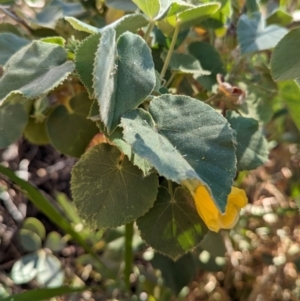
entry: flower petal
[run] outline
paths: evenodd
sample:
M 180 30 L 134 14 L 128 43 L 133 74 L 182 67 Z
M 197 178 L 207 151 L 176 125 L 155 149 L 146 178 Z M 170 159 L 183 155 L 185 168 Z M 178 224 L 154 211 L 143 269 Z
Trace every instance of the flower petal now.
M 208 191 L 205 186 L 201 185 L 199 185 L 196 189 L 195 191 L 194 198 L 197 210 L 198 213 L 209 229 L 216 232 L 220 229 L 219 222 L 219 212 L 210 195 Z
M 246 206 L 248 202 L 248 200 L 245 191 L 236 187 L 232 187 L 231 193 L 229 194 L 228 199 L 228 203 L 232 203 L 233 204 L 239 208 L 242 208 Z

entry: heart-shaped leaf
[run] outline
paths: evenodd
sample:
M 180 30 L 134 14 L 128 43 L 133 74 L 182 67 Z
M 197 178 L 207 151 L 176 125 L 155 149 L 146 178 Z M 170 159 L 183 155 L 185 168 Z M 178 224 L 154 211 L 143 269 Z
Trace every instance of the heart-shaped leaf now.
M 116 227 L 133 221 L 145 213 L 152 207 L 157 195 L 158 179 L 156 174 L 151 174 L 145 178 L 140 169 L 135 166 L 119 151 L 117 147 L 106 144 L 99 144 L 86 152 L 74 167 L 72 173 L 71 188 L 74 201 L 79 213 L 92 228 L 99 228 Z
M 149 48 L 144 40 L 140 36 L 127 32 L 121 35 L 116 43 L 116 33 L 112 28 L 103 32 L 96 55 L 94 69 L 94 91 L 100 107 L 100 113 L 102 121 L 107 128 L 108 132 L 112 132 L 120 122 L 120 117 L 127 111 L 136 107 L 143 102 L 146 97 L 150 94 L 154 87 L 156 82 L 153 60 Z
M 144 241 L 156 250 L 163 253 L 176 260 L 185 253 L 193 248 L 200 243 L 207 231 L 206 227 L 196 211 L 192 197 L 186 190 L 180 187 L 176 188 L 173 196 L 171 196 L 166 188 L 160 187 L 156 202 L 155 202 L 153 207 L 143 216 L 138 219 L 137 224 L 141 232 L 141 235 Z
M 20 93 L 29 98 L 36 98 L 47 93 L 62 83 L 74 69 L 74 63 L 70 61 L 67 61 L 67 52 L 61 47 L 53 44 L 35 41 L 24 47 L 10 58 L 4 68 L 4 74 L 0 80 L 0 104 L 12 93 Z
M 276 45 L 283 37 L 288 31 L 284 28 L 276 25 L 272 25 L 265 27 L 265 23 L 263 18 L 260 13 L 253 13 L 250 19 L 247 15 L 242 15 L 239 19 L 237 27 L 237 33 L 238 39 L 242 54 L 254 52 L 269 49 L 275 47 Z
M 224 212 L 227 202 L 227 196 L 231 190 L 231 186 L 236 173 L 236 163 L 235 150 L 233 142 L 233 133 L 226 119 L 209 106 L 200 101 L 186 96 L 172 95 L 165 94 L 152 100 L 149 109 L 149 113 L 141 109 L 137 109 L 124 114 L 121 123 L 125 140 L 132 146 L 134 152 L 146 159 L 155 167 L 159 174 L 175 182 L 180 183 L 187 179 L 197 179 L 207 185 L 217 206 Z

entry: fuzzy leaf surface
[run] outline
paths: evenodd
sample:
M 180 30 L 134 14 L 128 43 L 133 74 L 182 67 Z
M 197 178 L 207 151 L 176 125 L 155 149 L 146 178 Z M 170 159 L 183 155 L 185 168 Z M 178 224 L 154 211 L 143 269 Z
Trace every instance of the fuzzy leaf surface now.
M 100 113 L 102 121 L 107 128 L 108 132 L 112 132 L 120 122 L 120 118 L 125 112 L 137 107 L 150 94 L 154 87 L 156 82 L 154 66 L 150 50 L 145 41 L 137 35 L 127 32 L 121 35 L 116 44 L 116 32 L 112 29 L 107 29 L 102 35 L 96 55 L 94 69 L 94 91 L 100 107 Z
M 99 42 L 100 38 L 100 33 L 88 37 L 77 47 L 75 55 L 75 63 L 76 69 L 79 75 L 80 79 L 86 88 L 91 98 L 93 98 L 94 91 L 93 90 L 93 72 L 95 56 Z
M 195 99 L 185 96 L 171 95 L 165 94 L 152 100 L 149 109 L 149 113 L 141 109 L 135 109 L 123 115 L 121 123 L 125 140 L 132 146 L 134 152 L 147 160 L 155 167 L 159 174 L 175 182 L 179 183 L 187 179 L 196 179 L 207 185 L 217 206 L 224 212 L 227 202 L 227 197 L 231 189 L 232 182 L 236 172 L 236 163 L 235 150 L 233 142 L 233 132 L 226 119 L 209 106 Z
M 85 153 L 74 167 L 72 172 L 71 189 L 75 204 L 81 217 L 93 228 L 103 228 L 116 227 L 133 221 L 145 213 L 152 207 L 157 195 L 158 179 L 156 174 L 151 174 L 145 178 L 140 169 L 132 164 L 126 156 L 122 155 L 117 147 L 106 144 L 98 144 Z
M 36 98 L 47 93 L 56 87 L 65 80 L 70 73 L 74 70 L 74 63 L 70 61 L 67 61 L 67 52 L 61 47 L 53 44 L 35 41 L 24 47 L 10 58 L 4 68 L 4 74 L 0 80 L 0 104 L 12 93 L 19 93 L 28 98 Z

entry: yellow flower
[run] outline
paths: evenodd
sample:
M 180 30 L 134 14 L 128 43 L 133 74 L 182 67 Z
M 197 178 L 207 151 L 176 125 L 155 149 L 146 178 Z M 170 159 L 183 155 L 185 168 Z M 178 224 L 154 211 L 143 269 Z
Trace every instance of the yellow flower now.
M 248 201 L 245 191 L 236 187 L 232 187 L 231 193 L 229 194 L 228 199 L 226 210 L 223 215 L 216 206 L 208 191 L 204 185 L 198 185 L 193 194 L 194 199 L 198 213 L 209 229 L 217 233 L 221 229 L 229 229 L 235 226 L 239 218 L 240 209 L 246 206 Z

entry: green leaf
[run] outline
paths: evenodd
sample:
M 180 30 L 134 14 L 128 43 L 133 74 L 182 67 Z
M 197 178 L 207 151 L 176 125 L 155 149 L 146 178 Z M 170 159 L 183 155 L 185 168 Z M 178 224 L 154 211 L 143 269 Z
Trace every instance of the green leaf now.
M 17 140 L 22 134 L 26 126 L 28 119 L 28 115 L 23 105 L 19 103 L 13 104 L 8 103 L 0 106 L 0 149 L 8 146 Z
M 160 30 L 167 36 L 172 35 L 176 27 L 180 25 L 180 31 L 186 30 L 193 26 L 195 26 L 214 14 L 220 8 L 220 4 L 216 2 L 207 3 L 205 4 L 201 4 L 196 6 L 183 2 L 173 2 L 170 7 L 164 19 L 157 24 Z
M 128 32 L 126 31 L 132 32 L 136 32 L 138 29 L 143 27 L 147 25 L 148 23 L 147 19 L 141 14 L 127 14 L 129 15 L 125 15 L 121 18 L 105 27 L 101 28 L 100 32 L 103 33 L 105 30 L 110 29 L 115 29 L 116 31 L 116 37 L 118 37 L 122 34 Z
M 293 18 L 291 15 L 279 8 L 274 11 L 267 17 L 266 21 L 267 25 L 276 24 L 282 26 L 286 26 L 290 24 L 293 20 Z
M 34 289 L 26 291 L 22 293 L 7 297 L 1 300 L 2 301 L 29 301 L 27 300 L 34 301 L 39 301 L 48 300 L 54 297 L 73 293 L 80 292 L 87 290 L 87 288 L 85 287 L 81 287 L 73 288 L 69 286 L 60 286 L 62 287 L 52 288 L 46 288 Z
M 138 7 L 138 8 L 142 11 L 152 20 L 157 16 L 160 10 L 160 0 L 150 0 L 152 1 L 144 0 L 132 0 Z
M 79 157 L 83 154 L 92 139 L 99 131 L 95 123 L 87 118 L 92 101 L 88 97 L 87 93 L 83 92 L 73 97 L 70 101 L 71 112 L 69 112 L 65 106 L 61 105 L 55 108 L 50 115 L 47 121 L 47 127 L 48 135 L 52 145 L 61 152 L 70 156 Z
M 94 93 L 93 86 L 93 72 L 95 56 L 98 46 L 100 38 L 100 34 L 95 34 L 86 38 L 77 48 L 75 54 L 75 62 L 76 70 L 82 83 L 83 83 L 87 90 L 89 94 L 90 98 L 93 98 Z
M 194 57 L 190 55 L 186 54 L 173 52 L 168 68 L 171 70 L 179 73 L 201 75 L 209 75 L 212 73 L 209 71 L 203 70 L 199 61 Z M 161 57 L 164 61 L 166 59 L 167 53 L 165 50 L 161 55 Z
M 198 24 L 212 15 L 217 12 L 220 7 L 220 3 L 216 2 L 212 2 L 204 4 L 203 4 L 186 10 L 178 14 L 176 23 L 180 22 L 180 29 L 182 30 L 189 29 L 189 28 Z
M 108 7 L 110 7 L 127 12 L 135 11 L 137 8 L 137 6 L 130 0 L 106 0 L 105 3 Z
M 236 174 L 236 164 L 235 151 L 233 143 L 233 133 L 226 119 L 209 106 L 198 100 L 185 96 L 165 94 L 152 100 L 149 109 L 149 113 L 140 108 L 124 114 L 121 122 L 125 141 L 131 145 L 134 152 L 146 159 L 155 167 L 159 174 L 175 182 L 179 183 L 187 179 L 196 179 L 207 185 L 217 206 L 224 212 L 227 202 L 227 197 L 231 190 L 232 181 Z
M 36 251 L 41 248 L 42 244 L 41 239 L 36 233 L 26 229 L 21 229 L 19 233 L 20 241 L 21 244 L 24 250 L 29 252 Z
M 74 63 L 70 61 L 67 61 L 67 53 L 62 47 L 47 43 L 35 41 L 23 48 L 11 57 L 5 66 L 3 75 L 0 80 L 0 104 L 12 93 L 20 93 L 29 98 L 36 98 L 47 93 L 52 90 L 64 81 L 74 68 Z
M 100 107 L 101 118 L 104 124 L 107 128 L 108 132 L 112 132 L 120 122 L 120 117 L 127 111 L 136 107 L 143 102 L 146 97 L 150 94 L 154 87 L 156 82 L 154 66 L 150 50 L 145 41 L 139 36 L 128 32 L 121 35 L 116 43 L 115 41 L 116 33 L 112 28 L 103 32 L 96 55 L 94 70 L 94 91 Z
M 300 90 L 296 83 L 293 81 L 288 81 L 279 84 L 279 91 L 278 100 L 283 101 L 287 108 L 293 120 L 299 131 L 300 131 Z
M 54 252 L 58 252 L 62 251 L 65 246 L 66 246 L 66 242 L 64 241 L 62 237 L 58 232 L 52 231 L 47 236 L 45 243 L 45 248 L 47 248 Z
M 278 43 L 273 52 L 271 59 L 271 72 L 272 76 L 275 81 L 282 81 L 291 79 L 295 79 L 300 77 L 300 56 L 299 52 L 300 42 L 300 27 L 293 29 Z
M 236 149 L 237 163 L 237 167 L 239 171 L 246 170 L 251 170 L 256 168 L 264 163 L 268 160 L 268 146 L 267 142 L 264 137 L 262 131 L 259 127 L 258 121 L 252 118 L 246 118 L 232 111 L 228 111 L 226 116 L 231 126 L 236 132 L 236 138 L 237 142 Z
M 251 14 L 257 12 L 259 12 L 259 7 L 257 1 L 258 0 L 246 0 L 246 2 L 247 12 Z
M 32 143 L 37 145 L 41 145 L 50 144 L 50 143 L 46 127 L 46 119 L 42 122 L 38 122 L 37 120 L 33 118 L 29 118 L 29 120 L 24 131 L 24 135 L 26 139 Z
M 154 257 L 151 261 L 153 267 L 160 270 L 164 281 L 164 285 L 172 289 L 176 296 L 179 294 L 182 288 L 190 283 L 196 273 L 197 267 L 195 263 L 194 257 L 189 253 L 183 256 L 175 262 L 169 258 L 162 255 L 158 253 L 155 253 Z
M 86 32 L 91 34 L 95 34 L 99 33 L 99 29 L 98 28 L 88 24 L 73 17 L 65 17 L 64 19 L 68 22 L 69 22 L 72 27 L 77 30 L 80 31 Z
M 265 23 L 263 18 L 260 13 L 253 13 L 251 19 L 246 15 L 242 15 L 239 19 L 237 26 L 237 33 L 238 39 L 242 54 L 260 51 L 272 48 L 279 42 L 288 31 L 284 28 L 276 25 L 272 25 L 265 27 Z
M 29 44 L 30 41 L 19 36 L 11 33 L 1 33 L 0 36 L 0 50 L 1 48 L 0 57 L 0 65 L 5 65 L 5 64 L 12 55 L 28 44 Z
M 26 229 L 31 231 L 37 234 L 42 240 L 45 238 L 46 232 L 44 225 L 37 219 L 33 217 L 29 217 L 27 218 L 26 218 L 22 226 L 22 229 Z
M 138 155 L 133 152 L 131 147 L 128 143 L 124 141 L 122 131 L 120 128 L 117 128 L 109 137 L 110 140 L 126 155 L 133 165 L 137 166 L 138 167 L 142 170 L 144 175 L 148 175 L 150 171 L 152 168 L 152 166 L 146 159 L 142 158 Z
M 54 37 L 50 37 L 42 38 L 41 41 L 47 43 L 54 44 L 59 46 L 64 47 L 66 43 L 66 40 L 63 38 L 59 36 L 52 36 Z
M 65 20 L 69 22 L 74 29 L 92 34 L 103 33 L 105 30 L 110 29 L 115 29 L 116 31 L 116 35 L 117 37 L 121 35 L 123 33 L 127 31 L 134 32 L 138 29 L 142 27 L 147 25 L 148 23 L 147 19 L 141 14 L 127 14 L 122 17 L 114 22 L 100 29 L 85 23 L 75 18 L 71 17 L 65 17 Z
M 176 188 L 173 196 L 171 196 L 166 188 L 160 186 L 156 202 L 151 209 L 143 216 L 137 220 L 137 224 L 141 232 L 142 239 L 148 244 L 156 250 L 176 260 L 184 254 L 195 247 L 200 243 L 207 231 L 206 227 L 196 211 L 192 197 L 186 190 L 180 187 Z
M 196 78 L 199 83 L 207 90 L 211 90 L 213 85 L 217 83 L 216 79 L 216 75 L 219 73 L 225 75 L 226 73 L 220 55 L 213 45 L 203 42 L 196 42 L 189 45 L 189 51 L 194 57 L 198 59 L 203 69 L 212 73 L 209 75 L 197 76 Z
M 133 221 L 145 213 L 153 206 L 157 193 L 158 180 L 156 174 L 151 174 L 145 178 L 141 170 L 131 164 L 127 157 L 124 157 L 116 147 L 106 144 L 99 144 L 87 151 L 76 164 L 72 172 L 71 188 L 74 201 L 78 209 L 79 213 L 92 228 L 99 228 L 116 227 Z
M 38 256 L 36 252 L 34 253 L 28 254 L 22 257 L 15 262 L 12 268 L 11 273 L 11 277 L 15 284 L 19 285 L 20 284 L 28 283 L 30 281 L 34 278 L 35 278 L 38 272 L 37 267 Z M 7 300 L 11 300 L 8 297 Z

